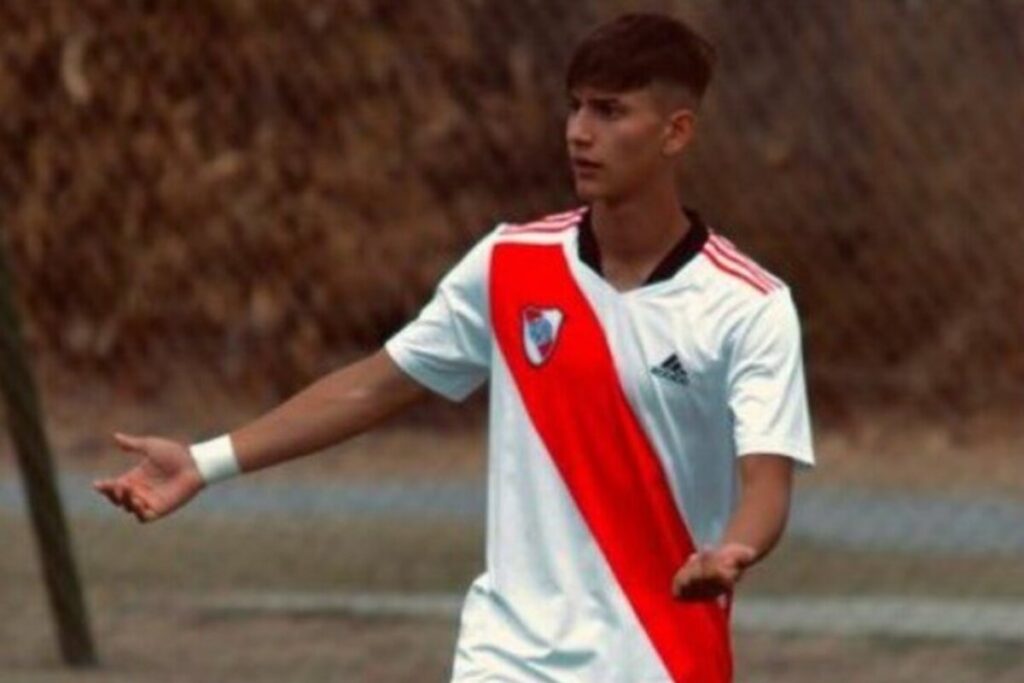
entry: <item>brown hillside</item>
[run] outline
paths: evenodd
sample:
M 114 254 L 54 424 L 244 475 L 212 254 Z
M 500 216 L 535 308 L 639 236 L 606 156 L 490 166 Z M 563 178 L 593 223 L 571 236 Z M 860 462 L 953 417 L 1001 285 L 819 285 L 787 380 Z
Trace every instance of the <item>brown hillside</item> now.
M 0 7 L 0 219 L 17 278 L 32 349 L 45 365 L 149 387 L 188 360 L 220 372 L 223 380 L 287 391 L 354 352 L 377 344 L 418 309 L 441 273 L 491 224 L 573 204 L 561 156 L 562 69 L 574 38 L 618 3 L 469 0 L 435 3 L 360 0 L 307 3 L 224 1 L 11 0 Z M 705 109 L 698 145 L 683 176 L 689 203 L 793 285 L 804 315 L 814 393 L 824 405 L 847 411 L 866 401 L 906 401 L 924 408 L 983 409 L 1024 398 L 1022 194 L 1024 7 L 1008 0 L 986 3 L 783 2 L 647 3 L 676 9 L 705 29 L 721 47 L 721 67 Z

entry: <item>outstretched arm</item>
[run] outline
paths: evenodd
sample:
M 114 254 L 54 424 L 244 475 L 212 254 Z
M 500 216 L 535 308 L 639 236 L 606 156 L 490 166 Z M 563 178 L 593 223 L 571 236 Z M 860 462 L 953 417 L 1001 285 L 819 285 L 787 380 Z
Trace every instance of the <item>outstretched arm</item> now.
M 248 472 L 308 454 L 361 433 L 424 396 L 428 391 L 399 369 L 382 349 L 371 356 L 324 376 L 276 408 L 231 433 L 230 438 L 241 471 Z M 94 487 L 116 505 L 135 515 L 139 521 L 153 521 L 184 505 L 206 485 L 186 445 L 157 437 L 140 437 L 117 434 L 115 440 L 121 449 L 139 456 L 140 462 L 121 476 L 95 482 Z
M 748 567 L 765 557 L 776 545 L 785 527 L 789 512 L 792 483 L 793 461 L 783 455 L 753 454 L 742 457 L 739 465 L 741 489 L 739 503 L 731 518 L 720 545 L 716 547 L 698 549 L 677 573 L 672 586 L 675 597 L 690 599 L 713 597 L 732 589 Z
M 385 351 L 381 350 L 366 358 L 325 376 L 268 413 L 233 432 L 231 436 L 242 471 L 252 471 L 316 451 L 364 432 L 384 419 L 402 410 L 427 394 L 427 390 L 398 368 Z

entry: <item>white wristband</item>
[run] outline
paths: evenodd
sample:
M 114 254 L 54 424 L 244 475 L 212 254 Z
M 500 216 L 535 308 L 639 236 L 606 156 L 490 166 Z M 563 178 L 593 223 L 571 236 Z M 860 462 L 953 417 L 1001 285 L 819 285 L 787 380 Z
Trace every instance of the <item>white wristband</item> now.
M 190 446 L 190 453 L 204 482 L 209 485 L 236 476 L 241 472 L 229 435 L 224 435 L 217 438 Z

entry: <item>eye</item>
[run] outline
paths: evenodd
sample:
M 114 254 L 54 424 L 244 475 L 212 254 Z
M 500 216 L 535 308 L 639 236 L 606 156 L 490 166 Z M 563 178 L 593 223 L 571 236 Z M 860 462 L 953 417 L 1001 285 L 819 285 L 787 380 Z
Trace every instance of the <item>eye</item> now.
M 614 120 L 620 118 L 624 115 L 625 109 L 619 102 L 612 100 L 598 100 L 593 103 L 593 109 L 596 114 L 605 119 Z
M 567 103 L 567 108 L 570 113 L 576 113 L 581 107 L 581 103 L 579 98 L 573 97 L 569 97 Z

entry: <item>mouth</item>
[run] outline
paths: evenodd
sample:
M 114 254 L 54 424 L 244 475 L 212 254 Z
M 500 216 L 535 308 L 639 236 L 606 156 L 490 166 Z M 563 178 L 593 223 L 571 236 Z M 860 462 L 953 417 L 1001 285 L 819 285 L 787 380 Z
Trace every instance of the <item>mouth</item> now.
M 602 164 L 585 158 L 577 157 L 571 158 L 571 165 L 573 169 L 577 174 L 588 175 L 592 174 L 601 169 Z

